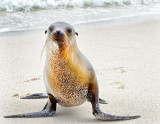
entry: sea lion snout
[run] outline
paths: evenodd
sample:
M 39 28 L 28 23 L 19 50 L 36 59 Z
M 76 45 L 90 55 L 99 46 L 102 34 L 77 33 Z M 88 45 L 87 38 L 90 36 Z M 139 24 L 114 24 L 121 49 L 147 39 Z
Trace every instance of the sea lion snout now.
M 64 32 L 60 30 L 55 30 L 52 34 L 54 39 L 59 39 L 63 38 L 64 34 Z
M 58 30 L 57 32 L 56 30 L 57 35 L 58 35 L 62 32 Z
M 52 41 L 56 42 L 59 46 L 63 46 L 61 45 L 64 44 L 65 40 L 65 33 L 61 30 L 55 30 L 54 32 L 53 30 L 52 37 Z

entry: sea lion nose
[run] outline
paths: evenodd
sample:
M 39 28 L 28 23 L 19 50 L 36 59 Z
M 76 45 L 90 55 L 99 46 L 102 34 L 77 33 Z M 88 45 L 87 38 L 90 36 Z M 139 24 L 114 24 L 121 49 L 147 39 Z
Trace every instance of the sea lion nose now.
M 58 29 L 58 31 L 56 31 L 57 35 L 59 35 L 61 33 Z

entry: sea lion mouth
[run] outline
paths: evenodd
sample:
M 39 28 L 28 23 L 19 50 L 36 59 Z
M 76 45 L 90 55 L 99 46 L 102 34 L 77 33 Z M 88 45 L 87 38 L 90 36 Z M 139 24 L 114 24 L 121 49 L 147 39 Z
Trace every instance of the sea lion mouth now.
M 65 39 L 64 41 L 64 36 L 63 32 L 59 31 L 55 31 L 52 35 L 52 40 L 55 42 L 60 46 L 64 43 Z
M 59 39 L 64 36 L 64 33 L 61 31 L 58 30 L 53 32 L 53 36 L 57 39 Z
M 57 36 L 55 35 L 53 36 L 54 40 L 63 40 L 63 37 L 65 36 Z
M 63 45 L 64 43 L 64 38 L 62 37 L 53 37 L 53 42 L 57 43 L 59 47 Z
M 53 41 L 59 42 L 63 42 L 64 41 L 64 37 L 57 37 L 53 36 Z

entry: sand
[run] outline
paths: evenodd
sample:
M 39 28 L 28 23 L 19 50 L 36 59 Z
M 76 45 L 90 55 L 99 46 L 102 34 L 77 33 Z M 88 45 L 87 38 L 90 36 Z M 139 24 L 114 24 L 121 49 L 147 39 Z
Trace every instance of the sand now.
M 97 120 L 92 114 L 91 107 L 89 102 L 77 107 L 65 108 L 58 105 L 56 115 L 55 117 L 45 118 L 8 119 L 2 117 L 5 115 L 29 112 L 33 112 L 41 110 L 48 99 L 30 100 L 19 99 L 21 96 L 32 93 L 45 92 L 45 87 L 43 81 L 43 57 L 41 61 L 40 55 L 42 47 L 45 41 L 44 29 L 33 30 L 14 32 L 6 32 L 0 34 L 0 88 L 1 86 L 0 95 L 0 116 L 1 124 L 36 124 L 34 123 L 43 124 L 45 123 L 50 124 L 59 124 L 63 123 L 67 124 L 78 123 L 100 123 L 137 124 L 159 124 L 160 122 L 160 66 L 160 19 L 152 19 L 150 18 L 139 21 L 124 20 L 111 22 L 99 22 L 76 25 L 76 30 L 79 34 L 77 40 L 79 47 L 88 58 L 94 67 L 99 83 L 100 97 L 106 100 L 109 104 L 100 106 L 102 110 L 107 113 L 119 115 L 141 115 L 142 117 L 138 119 L 126 121 L 106 122 Z

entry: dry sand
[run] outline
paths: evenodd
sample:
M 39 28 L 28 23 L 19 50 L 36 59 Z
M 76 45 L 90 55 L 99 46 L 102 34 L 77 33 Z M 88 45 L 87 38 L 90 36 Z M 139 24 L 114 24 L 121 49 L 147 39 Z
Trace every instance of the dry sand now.
M 67 124 L 78 123 L 102 123 L 137 124 L 160 124 L 160 47 L 160 20 L 146 19 L 142 21 L 129 23 L 126 21 L 119 23 L 110 23 L 104 22 L 83 24 L 75 26 L 76 29 L 79 34 L 77 41 L 79 46 L 82 51 L 88 58 L 91 62 L 96 72 L 99 83 L 100 97 L 106 100 L 109 104 L 100 106 L 102 110 L 107 113 L 119 115 L 141 115 L 142 117 L 138 119 L 126 121 L 107 122 L 96 120 L 92 114 L 90 103 L 87 102 L 81 106 L 69 108 L 65 108 L 58 105 L 57 109 L 56 117 L 44 118 L 9 119 L 3 118 L 4 115 L 38 111 L 42 109 L 48 99 L 32 100 L 23 100 L 18 98 L 21 96 L 32 93 L 45 92 L 45 87 L 43 83 L 43 78 L 42 74 L 43 68 L 43 63 L 40 58 L 40 53 L 45 40 L 44 30 L 41 29 L 37 30 L 24 31 L 18 32 L 8 32 L 0 34 L 0 88 L 1 86 L 0 95 L 0 124 L 45 124 L 43 123 L 51 124 L 59 124 L 63 123 Z

